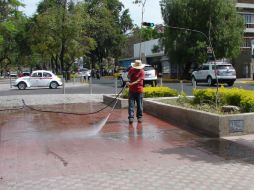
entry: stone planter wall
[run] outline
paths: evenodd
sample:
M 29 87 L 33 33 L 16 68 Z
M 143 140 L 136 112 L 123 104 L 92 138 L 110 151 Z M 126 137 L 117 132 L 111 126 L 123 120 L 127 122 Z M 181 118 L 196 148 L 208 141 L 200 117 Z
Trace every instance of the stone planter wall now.
M 162 103 L 155 100 L 144 100 L 144 112 L 148 113 L 166 121 L 195 130 L 201 131 L 209 135 L 218 137 L 223 136 L 228 136 L 250 134 L 254 134 L 254 113 L 236 114 L 224 115 L 214 114 L 197 110 L 184 108 L 167 104 Z
M 128 99 L 118 98 L 117 103 L 115 107 L 117 109 L 129 108 L 128 107 Z M 103 103 L 107 105 L 109 105 L 111 101 L 112 102 L 115 98 L 115 96 L 113 95 L 103 95 Z M 111 108 L 112 106 L 113 108 L 114 103 L 111 103 Z

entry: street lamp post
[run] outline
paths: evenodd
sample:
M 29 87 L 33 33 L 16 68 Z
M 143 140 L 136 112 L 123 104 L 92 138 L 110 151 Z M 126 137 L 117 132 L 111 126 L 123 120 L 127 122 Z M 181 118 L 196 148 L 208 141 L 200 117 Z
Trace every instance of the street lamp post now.
M 144 13 L 144 9 L 146 2 L 146 0 L 136 0 L 132 3 L 137 4 L 141 4 L 142 8 L 141 22 L 140 31 L 140 40 L 139 53 L 139 57 L 141 61 L 141 50 L 142 36 L 142 31 L 143 21 Z
M 146 2 L 146 0 L 142 1 L 141 0 L 142 8 L 142 12 L 141 23 L 140 38 L 140 42 L 139 53 L 139 57 L 141 61 L 141 50 L 142 36 L 142 31 L 143 21 L 144 13 L 144 9 Z

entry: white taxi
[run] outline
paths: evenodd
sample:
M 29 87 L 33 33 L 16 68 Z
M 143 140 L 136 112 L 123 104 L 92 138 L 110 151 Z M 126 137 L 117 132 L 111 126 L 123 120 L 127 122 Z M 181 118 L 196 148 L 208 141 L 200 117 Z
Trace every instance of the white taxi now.
M 26 76 L 16 79 L 14 86 L 19 88 L 21 90 L 32 87 L 48 87 L 52 89 L 56 89 L 58 86 L 62 86 L 62 82 L 61 79 L 50 71 L 42 70 L 35 70 L 37 71 L 33 71 L 30 76 Z

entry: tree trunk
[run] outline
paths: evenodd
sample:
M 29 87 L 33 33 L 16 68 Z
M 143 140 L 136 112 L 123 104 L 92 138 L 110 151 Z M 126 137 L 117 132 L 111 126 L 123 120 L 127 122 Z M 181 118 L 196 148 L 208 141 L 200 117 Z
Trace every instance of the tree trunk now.
M 55 67 L 55 71 L 57 75 L 59 72 L 58 59 L 58 55 L 56 55 L 56 57 L 54 59 Z

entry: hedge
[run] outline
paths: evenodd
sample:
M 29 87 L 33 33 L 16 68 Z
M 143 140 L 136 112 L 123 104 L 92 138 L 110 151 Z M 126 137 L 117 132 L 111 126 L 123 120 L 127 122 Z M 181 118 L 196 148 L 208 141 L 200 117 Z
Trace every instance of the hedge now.
M 168 87 L 163 87 L 164 86 L 160 87 L 144 87 L 144 98 L 159 97 L 171 97 L 176 96 L 178 95 L 177 91 Z M 128 88 L 124 90 L 122 97 L 124 98 L 128 98 L 128 94 L 129 90 Z
M 240 107 L 240 110 L 243 114 L 243 112 L 254 112 L 254 91 L 241 89 L 242 88 L 235 88 L 227 89 L 223 87 L 220 87 L 218 91 L 218 103 L 221 105 L 232 105 Z M 194 98 L 192 103 L 197 104 L 215 102 L 216 96 L 216 89 L 195 89 L 193 92 Z

